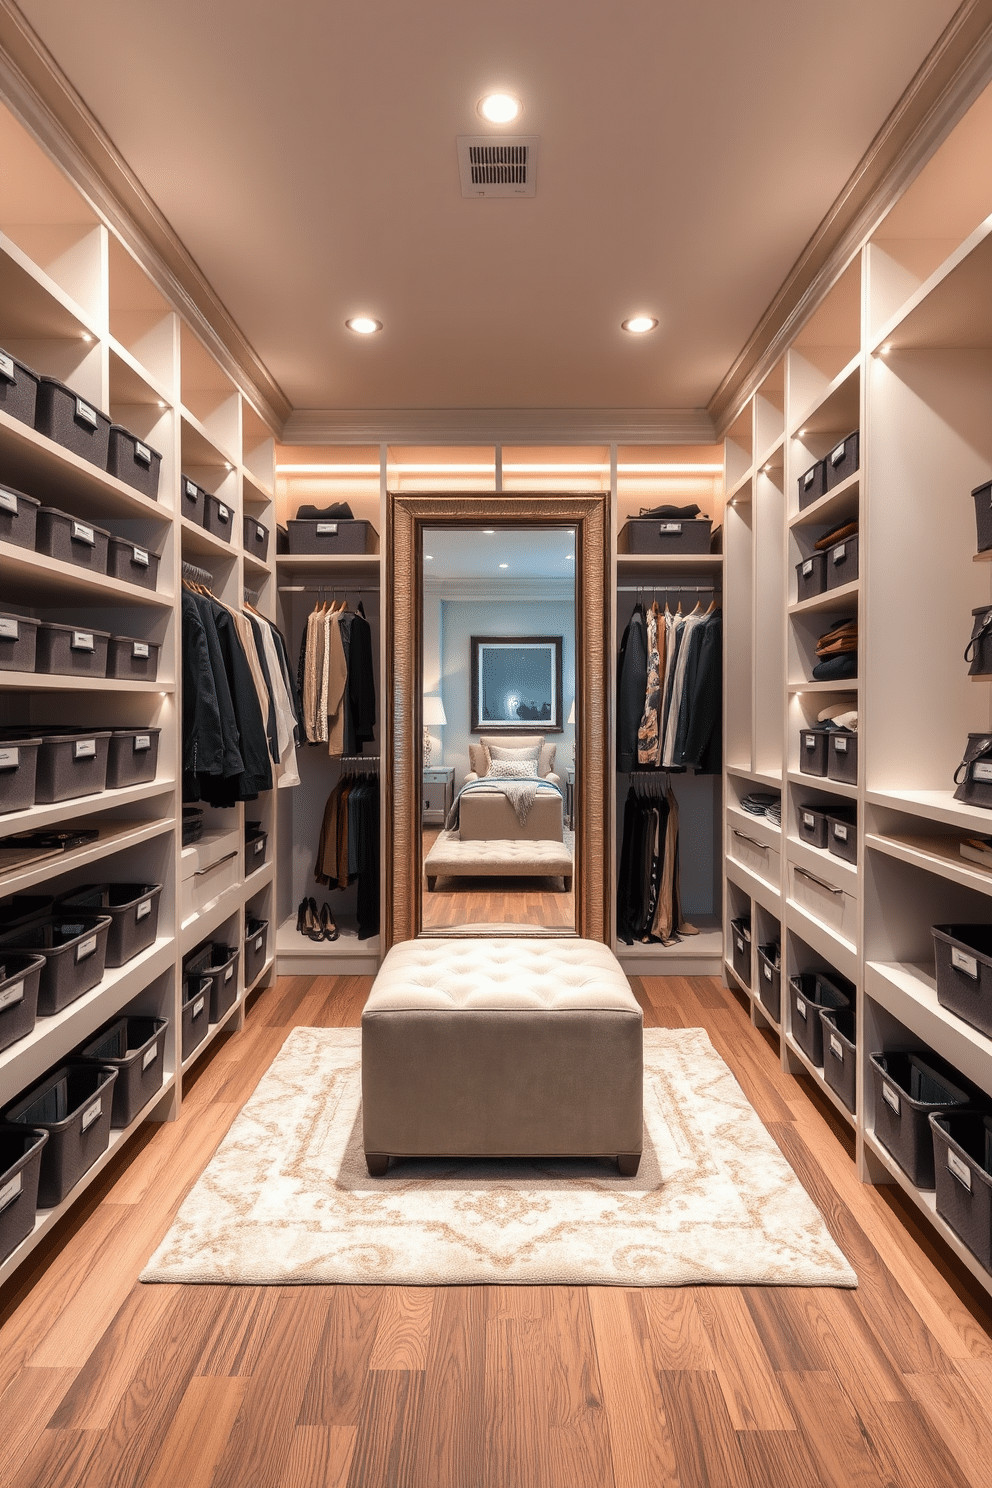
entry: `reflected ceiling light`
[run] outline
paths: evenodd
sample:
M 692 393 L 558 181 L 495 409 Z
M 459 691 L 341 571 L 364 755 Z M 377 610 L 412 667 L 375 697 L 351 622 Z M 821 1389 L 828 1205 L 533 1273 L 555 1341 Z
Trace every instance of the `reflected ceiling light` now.
M 508 564 L 504 562 L 499 564 L 499 568 L 502 569 L 507 569 L 509 565 Z
M 483 529 L 483 535 L 495 535 L 495 529 Z
M 510 123 L 519 117 L 522 112 L 522 105 L 519 99 L 507 93 L 494 92 L 485 96 L 479 100 L 477 107 L 479 114 L 490 123 L 501 124 Z
M 574 561 L 574 554 L 570 553 L 566 555 L 566 561 Z
M 364 314 L 349 318 L 345 322 L 346 327 L 357 334 L 364 335 L 370 335 L 382 330 L 382 323 L 378 320 Z
M 433 555 L 424 553 L 424 557 L 425 561 L 433 561 Z
M 659 322 L 657 318 L 642 314 L 639 314 L 628 318 L 621 323 L 621 328 L 632 334 L 644 334 L 656 328 Z

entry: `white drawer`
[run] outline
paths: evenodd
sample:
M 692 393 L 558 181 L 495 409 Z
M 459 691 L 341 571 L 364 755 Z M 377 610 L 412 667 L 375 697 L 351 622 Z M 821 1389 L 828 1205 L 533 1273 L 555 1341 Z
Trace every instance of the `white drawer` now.
M 778 890 L 780 882 L 780 853 L 778 842 L 769 841 L 770 834 L 759 826 L 751 830 L 728 823 L 728 856 Z
M 205 912 L 227 890 L 239 882 L 241 877 L 240 850 L 237 845 L 212 862 L 195 870 L 190 876 L 183 878 L 181 888 L 181 922 L 185 924 L 194 916 Z
M 823 873 L 815 873 L 799 865 L 789 862 L 789 897 L 806 913 L 855 946 L 858 940 L 857 899 L 830 881 L 828 865 Z

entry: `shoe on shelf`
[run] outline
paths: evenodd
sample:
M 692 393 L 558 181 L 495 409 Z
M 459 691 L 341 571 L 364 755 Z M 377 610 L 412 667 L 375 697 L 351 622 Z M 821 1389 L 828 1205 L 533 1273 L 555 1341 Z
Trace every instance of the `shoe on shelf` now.
M 320 912 L 320 923 L 324 940 L 329 941 L 335 941 L 340 935 L 330 910 L 329 904 L 325 902 L 322 906 Z
M 303 914 L 303 932 L 311 941 L 320 942 L 324 937 L 323 932 L 317 912 L 316 903 L 314 897 L 308 897 L 300 907 Z
M 305 924 L 308 905 L 308 901 L 305 897 L 299 905 L 296 926 L 296 930 L 298 934 L 306 934 Z

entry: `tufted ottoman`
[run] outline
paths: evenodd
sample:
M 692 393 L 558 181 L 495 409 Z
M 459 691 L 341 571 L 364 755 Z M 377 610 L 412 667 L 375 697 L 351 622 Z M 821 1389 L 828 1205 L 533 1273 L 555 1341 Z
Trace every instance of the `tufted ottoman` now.
M 383 1175 L 390 1156 L 610 1156 L 624 1176 L 637 1172 L 642 1146 L 642 1014 L 616 958 L 602 943 L 580 939 L 438 939 L 406 941 L 390 949 L 377 975 L 362 1016 L 363 1145 L 370 1174 Z
M 462 840 L 456 831 L 441 831 L 426 857 L 424 866 L 429 892 L 434 892 L 437 876 L 519 876 L 562 877 L 566 894 L 571 889 L 573 864 L 571 850 L 565 842 L 546 839 L 511 839 Z

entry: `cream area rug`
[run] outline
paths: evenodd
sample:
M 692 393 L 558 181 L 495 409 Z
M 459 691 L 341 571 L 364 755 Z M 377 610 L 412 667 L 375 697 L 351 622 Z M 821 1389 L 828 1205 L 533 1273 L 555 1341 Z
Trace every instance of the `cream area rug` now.
M 604 1284 L 657 1286 L 702 1283 L 856 1286 L 856 1276 L 830 1237 L 814 1205 L 702 1029 L 645 1030 L 645 1149 L 638 1174 L 625 1180 L 607 1160 L 478 1161 L 409 1159 L 392 1163 L 385 1178 L 372 1180 L 366 1172 L 361 1141 L 360 1029 L 298 1029 L 290 1035 L 189 1196 L 140 1279 L 167 1283 Z

